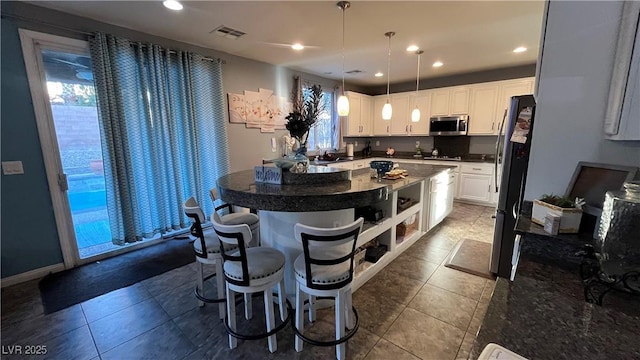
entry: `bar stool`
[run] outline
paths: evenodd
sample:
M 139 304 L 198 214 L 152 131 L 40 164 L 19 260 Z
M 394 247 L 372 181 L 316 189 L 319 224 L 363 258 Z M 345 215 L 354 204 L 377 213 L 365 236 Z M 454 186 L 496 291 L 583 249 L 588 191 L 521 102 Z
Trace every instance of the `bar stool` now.
M 336 346 L 336 357 L 341 360 L 345 358 L 346 352 L 345 342 L 355 335 L 359 325 L 358 316 L 356 310 L 352 305 L 352 298 L 353 262 L 357 239 L 362 229 L 363 217 L 352 223 L 338 228 L 320 228 L 308 226 L 298 223 L 294 227 L 295 239 L 302 242 L 303 252 L 294 262 L 296 282 L 296 314 L 294 330 L 296 334 L 295 343 L 296 352 L 303 351 L 303 341 L 316 346 Z M 309 314 L 310 320 L 314 320 L 314 297 L 328 297 L 335 298 L 335 318 L 336 328 L 335 341 L 319 341 L 304 336 L 304 305 L 303 292 L 309 295 Z M 345 332 L 345 327 L 351 329 Z
M 227 318 L 224 322 L 225 329 L 229 335 L 229 345 L 233 350 L 237 345 L 237 339 L 250 340 L 255 340 L 267 337 L 269 349 L 273 354 L 277 349 L 276 333 L 284 328 L 289 322 L 291 318 L 291 306 L 286 297 L 284 286 L 284 273 L 285 259 L 284 254 L 275 249 L 266 247 L 245 247 L 251 240 L 252 233 L 248 224 L 228 225 L 221 224 L 218 214 L 214 212 L 210 218 L 221 245 L 221 254 L 224 261 L 223 272 L 226 282 Z M 235 292 L 243 293 L 245 300 L 245 315 L 248 320 L 252 317 L 247 305 L 252 293 L 263 292 L 267 332 L 254 335 L 241 334 L 236 329 Z M 278 291 L 278 302 L 282 323 L 275 327 L 275 320 L 272 289 L 277 286 Z M 237 247 L 237 250 L 227 250 L 227 246 Z
M 193 218 L 193 223 L 190 230 L 191 235 L 196 238 L 193 244 L 196 257 L 198 274 L 195 295 L 199 302 L 199 306 L 204 306 L 204 303 L 218 303 L 220 320 L 225 318 L 225 299 L 223 295 L 225 291 L 222 266 L 223 260 L 220 251 L 220 244 L 214 229 L 209 229 L 203 232 L 202 225 L 206 218 L 203 211 L 194 197 L 190 197 L 183 205 L 183 209 L 188 217 Z M 207 298 L 204 293 L 204 282 L 213 277 L 216 276 L 217 290 L 219 298 Z M 205 264 L 215 266 L 215 273 L 205 277 L 203 268 Z M 229 251 L 238 248 L 233 246 L 226 246 Z
M 216 212 L 224 208 L 228 208 L 228 214 L 220 215 L 221 223 L 227 225 L 248 224 L 252 233 L 252 244 L 249 246 L 259 246 L 260 242 L 259 216 L 252 213 L 240 212 L 234 213 L 232 205 L 225 203 L 216 207 L 216 202 L 218 199 L 217 190 L 213 187 L 209 192 Z

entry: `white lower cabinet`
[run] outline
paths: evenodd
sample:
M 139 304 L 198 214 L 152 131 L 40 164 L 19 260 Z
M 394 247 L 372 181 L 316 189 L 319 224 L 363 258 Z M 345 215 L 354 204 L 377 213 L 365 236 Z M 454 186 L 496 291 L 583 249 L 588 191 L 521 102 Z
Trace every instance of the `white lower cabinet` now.
M 458 197 L 459 199 L 482 203 L 491 203 L 493 189 L 493 165 L 488 163 L 463 163 L 460 167 Z

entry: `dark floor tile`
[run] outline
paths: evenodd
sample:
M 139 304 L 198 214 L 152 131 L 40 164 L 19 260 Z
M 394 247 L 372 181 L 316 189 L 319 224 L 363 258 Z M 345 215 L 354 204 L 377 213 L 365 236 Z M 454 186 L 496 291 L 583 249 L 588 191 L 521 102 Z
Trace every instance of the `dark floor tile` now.
M 176 287 L 169 291 L 156 295 L 155 298 L 171 318 L 178 316 L 197 307 L 198 307 L 198 301 L 194 294 L 195 282 L 191 281 L 180 286 Z M 205 284 L 205 297 L 217 298 L 217 292 L 215 286 L 212 285 L 211 281 L 207 281 Z M 216 309 L 217 313 L 218 305 L 213 303 L 206 305 Z
M 2 310 L 1 321 L 3 325 L 18 322 L 44 314 L 39 288 L 39 279 L 33 280 L 7 287 L 1 289 L 1 306 Z
M 149 299 L 107 316 L 89 324 L 91 330 L 98 349 L 101 354 L 127 341 L 132 339 L 149 330 L 169 320 L 169 317 L 159 304 L 153 299 Z
M 478 303 L 478 305 L 474 312 L 474 314 L 471 321 L 467 331 L 474 336 L 476 336 L 484 319 L 488 307 L 488 303 Z
M 358 313 L 360 327 L 365 329 L 379 336 L 383 336 L 392 324 L 402 312 L 406 306 L 385 296 L 378 296 L 378 294 L 369 292 L 365 289 L 361 288 L 353 294 L 353 303 Z
M 429 248 L 434 247 L 446 250 L 450 250 L 454 248 L 460 240 L 456 238 L 452 238 L 448 236 L 443 232 L 440 232 L 438 228 L 436 231 L 427 235 L 422 242 Z
M 475 335 L 472 334 L 467 332 L 465 335 L 461 345 L 456 356 L 456 360 L 467 360 L 470 354 L 471 349 L 475 340 Z
M 89 323 L 93 322 L 101 318 L 148 299 L 151 295 L 141 283 L 137 283 L 128 287 L 122 288 L 100 296 L 84 302 L 81 305 Z
M 373 349 L 369 352 L 365 358 L 365 360 L 387 360 L 391 359 L 396 360 L 421 360 L 418 357 L 384 339 L 380 339 Z
M 91 359 L 98 356 L 97 349 L 88 326 L 86 325 L 54 338 L 44 343 L 47 348 L 47 355 L 43 358 L 72 360 Z
M 427 261 L 410 255 L 411 249 L 409 251 L 404 253 L 395 259 L 392 263 L 387 266 L 387 269 L 403 274 L 412 279 L 424 282 L 426 282 L 438 267 L 438 264 Z
M 440 360 L 449 359 L 454 359 L 461 344 L 465 333 L 461 330 L 453 326 L 427 315 L 407 307 L 391 327 L 383 338 L 419 357 L 423 359 L 436 359 Z
M 400 273 L 387 269 L 379 273 L 360 288 L 371 294 L 378 294 L 375 296 L 383 296 L 389 299 L 402 304 L 408 304 L 418 291 L 423 286 L 424 282 L 412 279 Z
M 217 344 L 227 348 L 227 335 L 223 326 L 222 321 L 219 317 L 217 305 L 208 305 L 201 308 L 197 307 L 173 319 L 174 322 L 196 347 L 201 347 L 205 345 L 209 346 Z
M 466 332 L 476 308 L 477 302 L 464 296 L 450 292 L 432 285 L 426 284 L 414 298 L 408 306 L 423 313 L 434 317 L 449 324 L 453 325 Z
M 143 281 L 142 283 L 153 297 L 163 293 L 170 291 L 180 284 L 190 283 L 193 282 L 195 286 L 197 274 L 189 264 Z M 213 271 L 213 266 L 205 266 L 205 272 Z
M 484 288 L 485 283 L 487 280 L 483 278 L 463 272 L 442 266 L 440 266 L 432 276 L 427 283 L 467 297 L 477 301 L 480 297 Z
M 433 245 L 427 242 L 425 243 L 421 242 L 415 244 L 409 249 L 404 253 L 408 256 L 414 257 L 438 265 L 449 255 L 450 251 Z
M 23 320 L 16 323 L 2 323 L 2 345 L 25 344 L 41 344 L 56 337 L 76 329 L 87 324 L 80 305 L 75 305 L 69 308 L 64 309 L 48 315 L 41 315 Z
M 161 359 L 166 360 L 181 359 L 197 349 L 172 321 L 168 321 L 159 326 L 136 337 L 106 352 L 101 355 L 102 360 L 117 360 L 130 358 L 141 359 Z
M 490 280 L 486 282 L 486 283 L 481 296 L 479 300 L 479 302 L 485 303 L 489 303 L 493 294 L 493 292 L 495 288 L 496 281 L 494 280 Z

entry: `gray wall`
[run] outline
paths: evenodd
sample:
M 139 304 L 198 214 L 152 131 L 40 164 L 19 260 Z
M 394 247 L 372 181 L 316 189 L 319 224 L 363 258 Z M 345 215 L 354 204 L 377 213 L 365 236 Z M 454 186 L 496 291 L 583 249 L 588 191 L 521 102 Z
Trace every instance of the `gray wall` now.
M 544 48 L 541 66 L 538 100 L 525 197 L 531 200 L 545 193 L 564 193 L 578 161 L 586 161 L 635 166 L 640 166 L 640 141 L 611 141 L 603 138 L 603 121 L 607 103 L 618 29 L 622 12 L 622 2 L 575 2 L 551 1 L 549 7 Z
M 1 129 L 2 161 L 23 160 L 25 175 L 2 176 L 1 259 L 1 278 L 63 262 L 35 119 L 18 32 L 18 27 L 73 38 L 86 39 L 86 35 L 77 32 L 103 31 L 134 40 L 149 41 L 171 48 L 177 48 L 224 59 L 226 63 L 223 67 L 223 80 L 225 92 L 257 91 L 260 87 L 274 90 L 277 95 L 289 97 L 295 72 L 288 69 L 235 56 L 228 54 L 146 34 L 80 17 L 23 3 L 2 1 L 1 5 L 2 15 L 1 71 L 2 82 Z M 273 158 L 276 154 L 271 152 L 271 137 L 281 138 L 287 130 L 280 130 L 272 134 L 261 134 L 259 129 L 246 129 L 243 124 L 227 124 L 230 141 L 229 145 L 231 166 L 231 171 L 246 169 L 261 163 L 262 158 Z M 304 78 L 320 82 L 333 87 L 336 82 L 306 74 L 301 74 Z M 59 27 L 70 28 L 78 31 L 64 30 Z
M 12 275 L 58 263 L 63 261 L 59 243 L 50 194 L 44 168 L 44 163 L 39 141 L 34 113 L 16 25 L 2 18 L 1 23 L 1 50 L 2 54 L 1 69 L 1 123 L 0 127 L 1 137 L 1 161 L 22 160 L 25 175 L 1 176 L 1 228 L 0 232 L 1 272 L 3 278 Z

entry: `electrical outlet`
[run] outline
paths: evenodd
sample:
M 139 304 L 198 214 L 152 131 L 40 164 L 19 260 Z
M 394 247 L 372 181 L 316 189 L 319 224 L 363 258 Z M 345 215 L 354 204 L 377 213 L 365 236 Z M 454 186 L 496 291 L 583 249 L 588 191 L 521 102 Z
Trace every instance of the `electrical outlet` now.
M 356 140 L 354 143 L 354 147 L 358 147 L 358 143 Z
M 13 175 L 24 174 L 24 171 L 22 161 L 3 161 L 1 165 L 2 165 L 3 174 L 6 175 Z
M 420 147 L 420 141 L 416 141 L 416 147 Z
M 276 152 L 277 148 L 277 144 L 276 139 L 277 138 L 273 137 L 271 139 L 271 150 L 272 152 Z
M 375 143 L 376 146 L 380 146 L 380 142 L 378 139 Z

